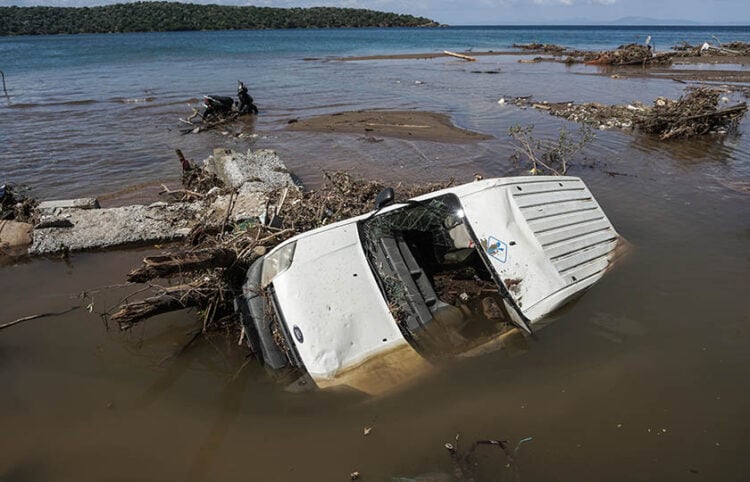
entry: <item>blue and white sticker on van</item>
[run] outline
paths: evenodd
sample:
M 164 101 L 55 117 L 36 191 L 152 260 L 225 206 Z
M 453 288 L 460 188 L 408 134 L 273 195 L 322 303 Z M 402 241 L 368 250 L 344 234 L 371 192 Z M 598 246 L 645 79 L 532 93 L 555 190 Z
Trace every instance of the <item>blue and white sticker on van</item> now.
M 494 237 L 490 236 L 488 240 L 487 252 L 491 257 L 495 259 L 501 263 L 505 263 L 508 258 L 508 246 L 505 242 Z

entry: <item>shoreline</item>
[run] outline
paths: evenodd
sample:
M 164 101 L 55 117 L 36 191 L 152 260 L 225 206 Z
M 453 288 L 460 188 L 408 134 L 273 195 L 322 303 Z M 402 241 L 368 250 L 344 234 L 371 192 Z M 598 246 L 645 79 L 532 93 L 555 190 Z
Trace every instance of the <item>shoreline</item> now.
M 389 60 L 417 60 L 443 58 L 451 58 L 451 56 L 442 52 L 419 52 L 396 54 L 380 54 L 323 58 L 315 57 L 307 57 L 302 60 L 309 61 L 319 60 L 350 61 Z M 557 55 L 553 55 L 548 51 L 542 49 L 532 50 L 517 50 L 455 51 L 456 53 L 473 57 L 502 56 L 537 57 L 545 55 L 550 57 L 543 57 L 542 61 L 552 61 L 564 63 L 564 58 L 569 53 L 564 51 Z M 750 56 L 740 55 L 725 55 L 719 56 L 678 57 L 673 60 L 673 65 L 690 65 L 715 64 L 720 65 L 735 64 L 750 65 Z

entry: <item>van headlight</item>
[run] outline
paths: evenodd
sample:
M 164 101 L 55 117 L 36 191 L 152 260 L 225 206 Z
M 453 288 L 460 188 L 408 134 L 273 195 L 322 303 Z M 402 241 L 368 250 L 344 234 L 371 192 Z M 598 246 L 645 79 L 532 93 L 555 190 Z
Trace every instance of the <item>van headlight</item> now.
M 264 288 L 268 286 L 274 278 L 288 269 L 292 262 L 296 246 L 296 242 L 292 242 L 274 251 L 265 258 L 263 264 L 261 280 L 261 286 Z

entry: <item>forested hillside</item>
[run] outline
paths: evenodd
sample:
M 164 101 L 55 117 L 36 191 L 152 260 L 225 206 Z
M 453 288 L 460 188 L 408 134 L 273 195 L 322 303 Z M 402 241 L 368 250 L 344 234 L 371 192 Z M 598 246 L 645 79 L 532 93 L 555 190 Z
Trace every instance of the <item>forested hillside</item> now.
M 248 6 L 244 7 L 230 6 L 189 4 L 173 2 L 137 2 L 96 7 L 0 7 L 0 35 L 28 35 L 51 34 L 207 30 L 265 29 L 288 28 L 389 27 L 436 26 L 435 22 L 423 17 L 358 9 L 320 7 L 308 8 L 277 8 Z

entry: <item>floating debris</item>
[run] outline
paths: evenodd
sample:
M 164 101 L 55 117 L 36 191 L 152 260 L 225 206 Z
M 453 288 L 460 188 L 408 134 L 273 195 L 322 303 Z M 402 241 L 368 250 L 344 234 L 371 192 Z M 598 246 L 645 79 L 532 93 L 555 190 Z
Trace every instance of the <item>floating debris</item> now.
M 713 133 L 725 134 L 734 130 L 747 112 L 748 107 L 745 101 L 729 107 L 719 107 L 723 91 L 704 87 L 688 88 L 685 95 L 676 100 L 658 97 L 650 107 L 641 103 L 607 105 L 594 102 L 582 104 L 576 104 L 572 102 L 550 103 L 544 102 L 532 102 L 529 97 L 517 97 L 512 103 L 523 108 L 529 106 L 571 121 L 594 126 L 602 130 L 611 128 L 636 129 L 642 132 L 658 135 L 661 140 L 677 138 L 689 138 Z
M 560 54 L 567 50 L 567 48 L 559 45 L 551 44 L 532 43 L 526 44 L 518 44 L 514 43 L 511 47 L 527 51 L 531 51 L 538 52 L 540 51 L 545 53 Z

